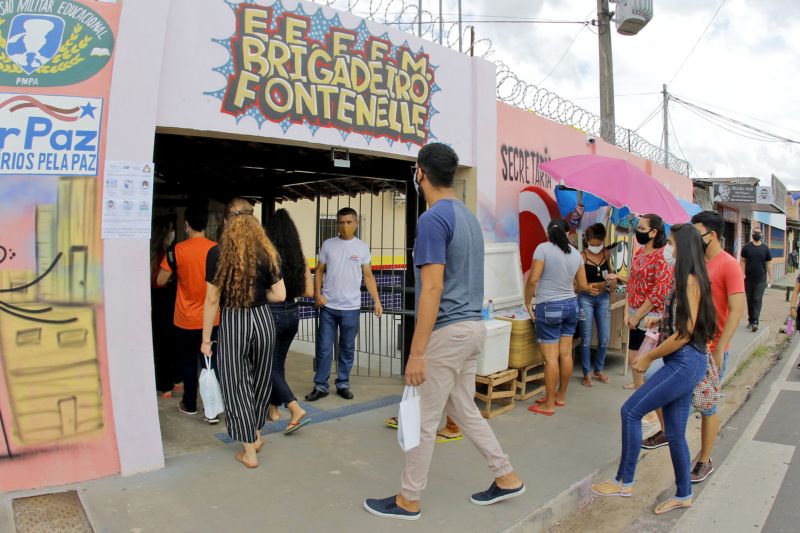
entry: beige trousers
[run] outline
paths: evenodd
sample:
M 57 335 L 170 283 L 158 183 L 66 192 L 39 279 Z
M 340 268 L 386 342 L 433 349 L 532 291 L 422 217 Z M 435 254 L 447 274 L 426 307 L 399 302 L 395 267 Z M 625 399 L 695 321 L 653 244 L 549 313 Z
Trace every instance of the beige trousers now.
M 487 460 L 490 469 L 496 477 L 511 473 L 513 469 L 488 423 L 481 415 L 474 401 L 476 365 L 477 356 L 482 351 L 486 335 L 485 325 L 481 320 L 455 323 L 433 331 L 428 344 L 426 356 L 426 381 L 418 388 L 421 398 L 421 445 L 405 454 L 405 466 L 401 478 L 401 495 L 409 500 L 419 500 L 427 482 L 427 477 L 432 457 L 436 434 L 444 409 Z

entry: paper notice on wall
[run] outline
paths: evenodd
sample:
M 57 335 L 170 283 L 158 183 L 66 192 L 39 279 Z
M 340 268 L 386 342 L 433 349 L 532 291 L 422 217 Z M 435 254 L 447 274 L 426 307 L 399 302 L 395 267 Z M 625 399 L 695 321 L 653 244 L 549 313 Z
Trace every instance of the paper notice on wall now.
M 150 239 L 153 204 L 154 164 L 150 162 L 106 161 L 103 179 L 102 239 Z

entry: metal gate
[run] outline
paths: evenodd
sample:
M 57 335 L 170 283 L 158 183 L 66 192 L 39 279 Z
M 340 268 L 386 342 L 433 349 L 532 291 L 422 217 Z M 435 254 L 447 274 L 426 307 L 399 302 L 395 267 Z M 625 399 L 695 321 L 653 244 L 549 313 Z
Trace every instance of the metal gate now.
M 383 309 L 383 317 L 375 318 L 372 299 L 362 282 L 360 328 L 356 341 L 355 356 L 352 374 L 376 377 L 390 377 L 402 374 L 406 343 L 410 341 L 406 334 L 408 324 L 414 321 L 413 305 L 407 305 L 413 298 L 413 271 L 409 272 L 412 245 L 407 226 L 407 182 L 400 180 L 361 178 L 336 179 L 294 185 L 290 187 L 310 187 L 316 190 L 316 212 L 315 261 L 323 240 L 337 236 L 336 214 L 341 208 L 350 207 L 358 211 L 359 225 L 356 236 L 368 244 L 372 255 L 372 267 Z M 312 299 L 305 299 L 301 305 L 301 318 L 298 340 L 317 345 L 318 312 Z M 338 362 L 338 341 L 334 353 Z M 412 209 L 416 210 L 416 202 L 412 200 Z

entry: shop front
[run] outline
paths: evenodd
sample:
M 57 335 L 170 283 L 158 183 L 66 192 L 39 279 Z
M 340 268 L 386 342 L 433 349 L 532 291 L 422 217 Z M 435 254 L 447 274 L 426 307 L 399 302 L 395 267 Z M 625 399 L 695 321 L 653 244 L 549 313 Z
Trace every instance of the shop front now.
M 35 96 L 42 105 L 21 105 L 22 113 L 35 119 L 27 132 L 33 142 L 45 137 L 44 117 L 75 108 L 80 128 L 47 131 L 53 152 L 70 140 L 91 147 L 90 131 L 97 142 L 94 165 L 76 147 L 66 162 L 42 149 L 42 166 L 2 169 L 0 208 L 5 225 L 23 231 L 1 235 L 0 250 L 0 324 L 0 412 L 4 439 L 0 443 L 0 491 L 76 482 L 120 472 L 125 475 L 164 467 L 154 378 L 150 310 L 149 220 L 155 215 L 174 215 L 179 230 L 183 208 L 192 196 L 206 196 L 214 213 L 232 196 L 245 196 L 260 204 L 262 221 L 277 207 L 286 207 L 300 223 L 306 254 L 312 266 L 319 242 L 338 207 L 353 206 L 362 214 L 362 236 L 372 247 L 374 266 L 390 280 L 401 277 L 391 329 L 400 340 L 408 324 L 408 258 L 420 204 L 412 189 L 410 168 L 420 147 L 432 141 L 447 142 L 461 157 L 458 186 L 467 204 L 476 209 L 478 182 L 495 182 L 495 66 L 395 30 L 308 2 L 262 0 L 251 3 L 185 0 L 143 0 L 101 3 L 88 0 L 56 0 L 52 13 L 18 12 L 4 14 L 45 20 L 29 27 L 59 31 L 69 40 L 77 16 L 98 40 L 74 35 L 86 69 L 86 79 L 46 76 L 65 55 L 56 42 L 42 44 L 39 62 L 15 67 L 20 75 L 0 78 L 1 91 L 13 98 Z M 125 204 L 109 197 L 110 186 L 127 187 L 127 182 L 109 181 L 106 162 L 153 176 L 134 182 L 143 198 L 134 208 L 148 220 L 146 228 L 116 223 L 112 232 L 112 210 Z M 70 355 L 56 371 L 41 371 L 30 361 L 57 353 Z M 31 391 L 18 386 L 37 379 L 48 400 L 29 398 Z M 24 41 L 25 28 L 7 30 Z M 154 189 L 149 206 L 144 189 Z M 378 356 L 391 348 L 377 346 Z M 40 46 L 30 37 L 25 46 Z

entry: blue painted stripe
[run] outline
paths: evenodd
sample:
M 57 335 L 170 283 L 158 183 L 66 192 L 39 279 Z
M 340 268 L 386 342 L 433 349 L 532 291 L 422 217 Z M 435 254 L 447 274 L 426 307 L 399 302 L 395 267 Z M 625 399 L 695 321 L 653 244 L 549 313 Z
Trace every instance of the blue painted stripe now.
M 401 395 L 392 395 L 365 402 L 345 406 L 329 410 L 323 410 L 312 406 L 307 403 L 300 404 L 306 412 L 306 417 L 310 420 L 308 425 L 324 422 L 385 407 L 391 405 L 400 403 Z M 261 434 L 266 435 L 274 433 L 282 433 L 286 428 L 289 422 L 289 419 L 276 422 L 267 422 L 262 430 Z M 236 442 L 226 433 L 219 433 L 214 436 L 221 441 L 227 443 Z

